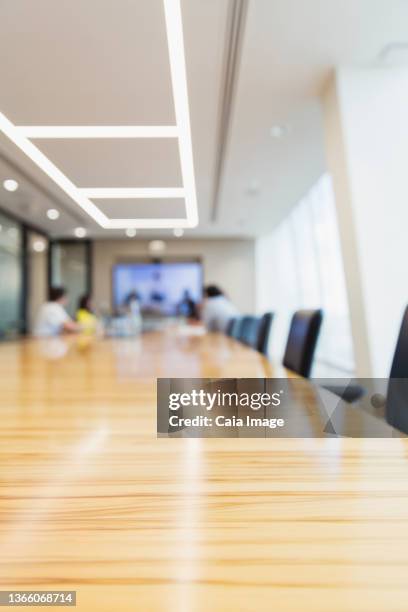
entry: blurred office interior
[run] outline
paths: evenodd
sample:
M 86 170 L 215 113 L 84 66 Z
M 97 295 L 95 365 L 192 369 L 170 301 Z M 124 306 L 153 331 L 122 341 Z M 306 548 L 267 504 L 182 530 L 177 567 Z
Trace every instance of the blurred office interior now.
M 86 2 L 79 21 L 70 3 L 41 2 L 40 8 L 22 0 L 2 3 L 1 43 L 3 66 L 0 108 L 2 119 L 0 171 L 1 247 L 0 333 L 3 340 L 32 332 L 33 319 L 51 284 L 67 285 L 72 313 L 79 294 L 92 291 L 96 311 L 112 312 L 112 269 L 119 261 L 201 260 L 204 282 L 220 285 L 243 315 L 273 311 L 275 315 L 269 350 L 274 359 L 282 356 L 291 315 L 299 308 L 323 308 L 324 320 L 314 363 L 315 375 L 387 377 L 402 315 L 408 299 L 404 281 L 406 200 L 405 142 L 408 125 L 405 115 L 408 93 L 406 3 L 363 0 L 327 3 L 321 1 L 191 2 L 181 3 L 198 218 L 198 224 L 183 223 L 187 204 L 182 195 L 166 197 L 166 189 L 183 189 L 186 169 L 181 162 L 177 137 L 92 137 L 61 134 L 55 126 L 165 126 L 175 124 L 170 63 L 161 2 L 120 3 L 114 12 L 109 2 Z M 110 218 L 136 218 L 135 224 L 117 229 L 105 229 L 44 171 L 17 140 L 23 134 L 79 189 L 106 191 L 88 200 Z M 123 189 L 159 188 L 158 197 L 123 195 Z M 13 123 L 11 140 L 6 121 Z
M 408 433 L 406 395 L 388 381 L 408 377 L 408 291 L 404 268 L 408 259 L 408 1 L 400 0 L 0 0 L 0 253 L 1 571 L 1 588 L 78 589 L 78 610 L 122 610 L 241 610 L 394 612 L 405 611 L 408 521 L 407 449 L 402 437 Z M 266 378 L 285 378 L 285 390 L 296 380 L 300 390 L 289 406 L 299 428 L 294 439 L 280 440 L 276 430 L 254 439 L 206 440 L 159 440 L 169 424 L 156 424 L 156 378 L 207 378 L 209 386 L 244 378 L 254 387 Z M 47 304 L 50 293 L 62 300 L 61 286 L 67 293 L 57 338 L 38 338 L 38 313 L 61 311 L 62 305 Z M 322 418 L 321 399 L 336 406 L 336 419 Z M 353 380 L 384 381 L 373 394 Z M 211 320 L 209 303 L 222 306 Z M 308 377 L 331 379 L 316 386 Z M 355 440 L 366 436 L 393 440 Z

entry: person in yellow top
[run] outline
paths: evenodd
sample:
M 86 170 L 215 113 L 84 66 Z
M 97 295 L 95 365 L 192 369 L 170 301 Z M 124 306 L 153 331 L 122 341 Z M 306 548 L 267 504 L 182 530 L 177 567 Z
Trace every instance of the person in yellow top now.
M 85 294 L 79 299 L 77 312 L 76 313 L 76 319 L 77 323 L 81 326 L 82 331 L 86 333 L 93 334 L 97 332 L 98 324 L 98 320 L 94 313 L 93 313 L 91 296 L 89 294 Z

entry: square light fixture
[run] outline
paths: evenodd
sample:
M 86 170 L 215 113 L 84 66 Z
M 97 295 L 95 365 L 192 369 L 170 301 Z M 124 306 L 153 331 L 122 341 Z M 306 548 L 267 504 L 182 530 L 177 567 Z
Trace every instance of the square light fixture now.
M 173 126 L 15 126 L 5 115 L 0 112 L 0 130 L 18 147 L 44 172 L 78 205 L 101 226 L 106 229 L 195 227 L 198 223 L 198 215 L 192 147 L 182 22 L 180 0 L 163 0 L 176 122 Z M 79 188 L 45 155 L 33 143 L 30 139 L 50 139 L 53 138 L 63 139 L 102 138 L 178 138 L 183 187 L 155 188 Z M 186 218 L 117 219 L 107 217 L 90 199 L 184 198 L 186 206 Z

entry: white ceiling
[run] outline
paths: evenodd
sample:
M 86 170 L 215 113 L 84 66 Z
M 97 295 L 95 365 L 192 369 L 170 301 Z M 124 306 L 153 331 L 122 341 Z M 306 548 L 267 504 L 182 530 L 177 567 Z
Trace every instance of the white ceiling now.
M 234 96 L 216 222 L 211 221 L 217 153 L 220 105 L 224 88 L 224 63 L 230 0 L 182 0 L 182 10 L 194 160 L 200 223 L 196 229 L 185 232 L 188 236 L 257 235 L 269 231 L 309 188 L 325 168 L 319 93 L 334 66 L 353 64 L 371 65 L 383 47 L 393 41 L 408 41 L 408 1 L 399 0 L 249 0 Z M 162 0 L 37 0 L 2 0 L 0 7 L 0 53 L 1 69 L 0 110 L 17 125 L 175 125 L 174 111 Z M 176 139 L 85 140 L 38 140 L 34 143 L 79 187 L 182 187 L 178 149 Z M 9 177 L 17 178 L 21 188 L 11 195 L 0 189 L 0 206 L 56 235 L 71 235 L 75 226 L 84 225 L 92 236 L 121 236 L 124 230 L 103 230 L 5 137 L 0 135 L 0 182 Z M 145 217 L 184 216 L 184 201 L 176 200 L 102 200 L 94 202 L 108 215 Z M 269 128 L 278 123 L 291 125 L 286 138 L 272 139 Z M 52 206 L 61 210 L 60 220 L 48 221 L 45 211 Z M 170 234 L 169 230 L 140 231 L 139 234 Z

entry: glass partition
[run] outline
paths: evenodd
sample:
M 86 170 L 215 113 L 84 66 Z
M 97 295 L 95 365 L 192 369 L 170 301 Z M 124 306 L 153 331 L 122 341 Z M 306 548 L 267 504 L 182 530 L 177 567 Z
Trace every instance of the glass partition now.
M 63 286 L 67 291 L 68 302 L 67 307 L 67 311 L 74 318 L 80 296 L 90 291 L 90 243 L 86 241 L 59 241 L 51 244 L 50 263 L 50 286 Z
M 16 336 L 23 331 L 24 327 L 22 304 L 23 298 L 23 238 L 21 225 L 10 219 L 6 216 L 0 213 L 0 339 L 4 339 Z

